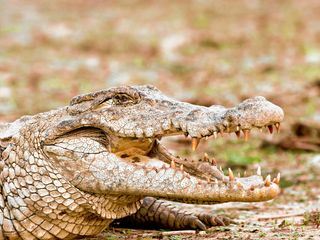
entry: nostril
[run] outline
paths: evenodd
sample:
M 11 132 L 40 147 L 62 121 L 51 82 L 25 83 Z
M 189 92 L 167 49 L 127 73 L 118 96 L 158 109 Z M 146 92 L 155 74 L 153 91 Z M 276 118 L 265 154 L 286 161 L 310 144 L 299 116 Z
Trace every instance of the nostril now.
M 228 122 L 229 123 L 234 123 L 235 121 L 235 120 L 234 116 L 230 115 L 228 115 L 226 119 Z

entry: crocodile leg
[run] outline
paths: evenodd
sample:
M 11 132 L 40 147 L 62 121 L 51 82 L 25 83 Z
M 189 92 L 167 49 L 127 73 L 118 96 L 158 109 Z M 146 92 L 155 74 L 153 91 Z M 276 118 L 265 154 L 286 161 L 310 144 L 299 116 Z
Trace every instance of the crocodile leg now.
M 120 226 L 132 227 L 155 228 L 166 228 L 174 230 L 189 229 L 197 229 L 204 230 L 212 226 L 224 226 L 230 224 L 230 219 L 223 217 L 205 213 L 195 214 L 187 211 L 181 206 L 169 201 L 161 200 L 151 197 L 145 197 L 143 201 L 142 205 L 138 212 L 132 215 L 119 220 L 116 224 Z

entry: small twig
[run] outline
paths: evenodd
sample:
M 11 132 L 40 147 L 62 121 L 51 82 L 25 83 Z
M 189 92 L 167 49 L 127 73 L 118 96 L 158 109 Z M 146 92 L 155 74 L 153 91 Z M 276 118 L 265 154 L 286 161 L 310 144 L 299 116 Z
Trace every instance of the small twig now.
M 194 230 L 182 230 L 178 231 L 171 231 L 161 232 L 161 235 L 164 236 L 179 235 L 191 234 L 195 234 L 198 233 Z
M 180 230 L 178 231 L 172 231 L 158 232 L 148 233 L 144 233 L 143 232 L 142 237 L 153 237 L 157 236 L 158 237 L 168 236 L 177 235 L 184 235 L 191 234 L 193 235 L 198 233 L 194 230 Z
M 291 217 L 299 217 L 304 215 L 304 212 L 301 212 L 299 213 L 285 214 L 269 216 L 258 217 L 256 220 L 260 221 L 272 219 L 290 218 Z

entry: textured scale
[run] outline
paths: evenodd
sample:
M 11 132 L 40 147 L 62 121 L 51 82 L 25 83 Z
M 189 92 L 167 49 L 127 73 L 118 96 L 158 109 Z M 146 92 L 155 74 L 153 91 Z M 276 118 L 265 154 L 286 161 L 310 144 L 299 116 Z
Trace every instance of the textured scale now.
M 27 134 L 24 140 L 24 145 L 22 150 L 17 143 L 15 146 L 15 141 L 19 142 L 25 137 L 21 135 L 12 139 L 12 144 L 3 151 L 1 160 L 4 166 L 1 172 L 1 178 L 2 194 L 0 200 L 0 205 L 1 211 L 0 218 L 0 223 L 2 226 L 2 235 L 14 238 L 37 239 L 69 238 L 79 235 L 94 235 L 100 232 L 108 226 L 112 218 L 118 218 L 117 214 L 108 213 L 109 208 L 112 208 L 112 202 L 116 201 L 116 198 L 106 198 L 85 193 L 76 188 L 63 178 L 51 163 L 43 160 L 47 157 L 42 156 L 41 150 L 34 149 L 38 154 L 28 151 L 33 148 L 26 143 L 33 144 L 26 140 L 37 136 L 31 136 L 32 132 L 31 129 L 25 131 Z M 133 210 L 118 215 L 124 216 L 134 212 L 138 208 L 134 205 Z M 94 212 L 102 218 L 96 218 Z M 16 153 L 21 153 L 22 158 Z

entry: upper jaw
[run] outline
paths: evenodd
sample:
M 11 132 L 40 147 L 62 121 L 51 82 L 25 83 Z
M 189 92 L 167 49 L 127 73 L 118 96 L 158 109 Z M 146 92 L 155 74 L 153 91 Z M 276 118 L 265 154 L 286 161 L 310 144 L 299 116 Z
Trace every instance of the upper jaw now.
M 233 108 L 227 108 L 220 106 L 205 107 L 184 103 L 179 103 L 179 108 L 175 109 L 166 109 L 162 106 L 158 107 L 165 112 L 155 110 L 150 116 L 143 116 L 142 120 L 142 124 L 136 124 L 134 128 L 127 132 L 121 129 L 113 131 L 122 137 L 153 138 L 171 135 L 183 134 L 194 138 L 199 138 L 213 136 L 215 137 L 219 134 L 235 132 L 238 136 L 243 131 L 246 138 L 252 128 L 257 128 L 268 127 L 272 131 L 274 125 L 278 131 L 281 122 L 284 118 L 284 114 L 281 108 L 262 97 L 255 97 L 244 101 Z M 129 123 L 133 121 L 129 118 L 125 120 Z
M 234 132 L 247 131 L 253 128 L 261 128 L 267 126 L 274 126 L 278 129 L 284 117 L 284 114 L 282 109 L 276 105 L 268 101 L 263 97 L 253 97 L 255 98 L 248 99 L 233 108 L 225 108 L 221 106 L 212 106 L 208 108 L 202 107 L 199 109 L 195 108 L 194 112 L 196 113 L 191 120 L 181 117 L 176 120 L 173 120 L 173 125 L 177 130 L 181 129 L 185 135 L 188 135 L 199 138 L 214 135 L 214 136 L 218 133 L 229 133 Z

